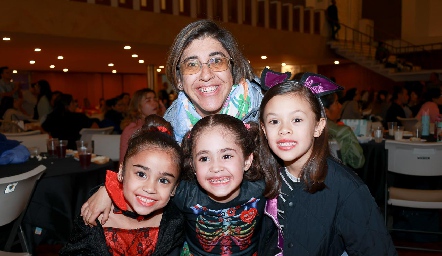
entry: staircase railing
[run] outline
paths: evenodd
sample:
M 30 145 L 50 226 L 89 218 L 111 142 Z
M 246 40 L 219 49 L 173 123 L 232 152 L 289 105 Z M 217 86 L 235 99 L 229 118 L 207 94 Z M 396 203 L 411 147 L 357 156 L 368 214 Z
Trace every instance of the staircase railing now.
M 396 56 L 421 67 L 425 69 L 431 69 L 442 68 L 442 43 L 437 43 L 421 45 L 416 45 L 402 39 L 392 36 L 394 35 L 389 34 L 389 37 L 384 36 L 382 40 L 374 38 L 374 28 L 368 29 L 370 34 L 364 33 L 348 26 L 344 24 L 340 23 L 343 34 L 343 38 L 342 37 L 342 33 L 340 39 L 343 39 L 344 43 L 345 48 L 350 48 L 357 53 L 361 54 L 370 59 L 375 59 L 375 50 L 379 41 L 384 42 L 384 47 L 388 49 L 391 54 Z M 389 33 L 383 32 L 385 35 Z M 388 40 L 385 38 L 391 38 Z

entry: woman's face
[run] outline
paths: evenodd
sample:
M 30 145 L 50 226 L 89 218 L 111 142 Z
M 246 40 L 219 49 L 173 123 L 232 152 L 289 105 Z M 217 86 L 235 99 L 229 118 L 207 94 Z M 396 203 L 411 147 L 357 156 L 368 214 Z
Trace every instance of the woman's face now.
M 215 72 L 210 69 L 208 65 L 202 64 L 201 70 L 195 74 L 185 75 L 181 75 L 179 88 L 181 85 L 184 91 L 195 107 L 197 112 L 203 117 L 212 114 L 218 113 L 221 109 L 225 101 L 231 90 L 233 83 L 233 78 L 230 65 L 225 71 Z M 202 63 L 207 63 L 211 58 L 218 57 L 222 57 L 231 58 L 218 40 L 207 36 L 206 38 L 196 39 L 184 50 L 180 62 L 191 60 L 198 60 Z
M 334 122 L 338 122 L 336 121 L 340 118 L 341 114 L 342 105 L 339 103 L 337 95 L 335 93 L 334 98 L 334 102 L 328 107 L 330 108 L 325 108 L 325 113 L 326 111 L 327 118 Z
M 147 92 L 142 98 L 140 104 L 140 108 L 139 110 L 143 117 L 143 118 L 152 114 L 158 114 L 159 110 L 159 105 L 158 100 L 153 92 Z

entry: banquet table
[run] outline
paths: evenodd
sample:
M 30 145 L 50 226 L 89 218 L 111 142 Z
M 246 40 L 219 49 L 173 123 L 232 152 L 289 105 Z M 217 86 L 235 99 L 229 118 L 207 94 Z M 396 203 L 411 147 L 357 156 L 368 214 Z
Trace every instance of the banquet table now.
M 0 166 L 0 178 L 16 175 L 31 170 L 41 164 L 47 167 L 45 172 L 37 183 L 26 212 L 23 219 L 22 225 L 31 250 L 40 244 L 63 244 L 68 241 L 73 225 L 74 218 L 79 215 L 82 204 L 86 201 L 91 190 L 104 182 L 106 170 L 112 170 L 114 166 L 112 161 L 101 165 L 91 163 L 90 167 L 86 169 L 81 168 L 79 162 L 72 157 L 60 158 L 50 158 L 39 161 L 35 158 L 30 158 L 27 162 L 19 164 L 12 164 Z

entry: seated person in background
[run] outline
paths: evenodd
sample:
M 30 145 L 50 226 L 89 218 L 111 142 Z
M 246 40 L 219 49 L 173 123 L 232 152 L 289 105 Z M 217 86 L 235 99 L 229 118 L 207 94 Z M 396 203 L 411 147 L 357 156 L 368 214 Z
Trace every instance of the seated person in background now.
M 410 117 L 416 117 L 420 109 L 423 104 L 422 99 L 422 88 L 419 86 L 412 86 L 408 88 L 407 87 L 409 94 L 409 101 L 407 105 L 411 111 L 412 112 L 412 116 Z
M 359 101 L 361 97 L 359 90 L 356 88 L 352 88 L 348 90 L 347 91 L 342 99 L 342 109 L 341 118 L 344 119 L 361 119 L 362 117 L 362 110 Z
M 386 129 L 387 127 L 387 123 L 390 122 L 397 122 L 401 126 L 401 122 L 396 118 L 399 117 L 406 118 L 406 115 L 403 106 L 407 104 L 409 98 L 407 89 L 401 86 L 395 86 L 393 90 L 392 99 L 391 98 L 392 101 L 390 106 L 387 111 L 386 118 L 383 124 Z
M 372 110 L 372 114 L 381 118 L 381 120 L 385 120 L 387 111 L 390 105 L 390 104 L 387 99 L 388 97 L 388 92 L 385 90 L 380 90 L 377 95 L 375 102 L 373 104 Z
M 436 88 L 430 88 L 425 94 L 425 98 L 426 102 L 423 104 L 418 113 L 416 116 L 416 119 L 421 120 L 422 115 L 426 110 L 429 114 L 430 118 L 430 122 L 433 123 L 438 120 L 440 120 L 441 116 L 439 111 L 439 107 L 437 103 L 441 95 L 441 93 L 440 89 Z
M 22 105 L 23 99 L 21 98 L 14 99 L 11 97 L 3 97 L 0 104 L 0 116 L 3 120 L 7 121 L 11 121 L 18 120 L 28 121 L 32 119 L 32 115 L 27 115 L 22 107 Z
M 354 133 L 350 127 L 343 124 L 338 123 L 342 107 L 338 100 L 338 97 L 336 93 L 321 96 L 321 100 L 323 104 L 327 118 L 327 126 L 330 138 L 335 139 L 340 147 L 341 159 L 344 164 L 351 167 L 355 169 L 361 168 L 364 164 L 365 160 L 362 149 Z
M 123 115 L 125 107 L 123 101 L 124 100 L 120 97 L 115 97 L 117 98 L 113 98 L 106 101 L 106 105 L 108 106 L 108 109 L 104 115 L 104 119 L 100 122 L 100 127 L 106 127 L 113 126 L 114 128 L 113 133 L 116 134 L 121 134 L 122 131 L 120 127 L 122 121 L 124 117 Z
M 32 119 L 32 116 L 24 113 L 24 110 L 22 110 L 22 98 L 17 98 L 15 99 L 8 96 L 2 98 L 0 105 L 0 118 L 7 122 L 0 123 L 2 132 L 6 132 L 10 133 L 19 132 L 19 127 L 15 124 L 11 123 L 11 121 L 28 121 Z
M 45 121 L 42 125 L 43 130 L 49 133 L 51 137 L 60 139 L 64 140 L 68 140 L 68 148 L 72 149 L 76 149 L 76 140 L 79 140 L 81 136 L 79 133 L 81 129 L 86 128 L 99 128 L 99 127 L 95 119 L 88 118 L 84 113 L 78 113 L 74 112 L 76 107 L 73 99 L 72 95 L 68 94 L 62 94 L 57 97 L 55 102 L 54 109 L 47 117 Z

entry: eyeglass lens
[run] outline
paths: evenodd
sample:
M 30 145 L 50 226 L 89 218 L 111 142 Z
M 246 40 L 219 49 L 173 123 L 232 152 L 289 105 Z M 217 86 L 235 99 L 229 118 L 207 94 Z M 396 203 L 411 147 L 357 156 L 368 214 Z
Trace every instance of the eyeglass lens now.
M 227 70 L 227 69 L 229 65 L 229 58 L 223 57 L 217 57 L 209 59 L 207 63 L 202 63 L 197 59 L 190 59 L 181 63 L 180 68 L 184 76 L 185 75 L 189 75 L 197 73 L 201 70 L 203 65 L 206 64 L 211 70 L 215 72 L 219 72 Z

